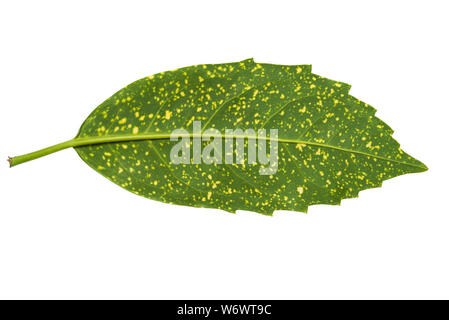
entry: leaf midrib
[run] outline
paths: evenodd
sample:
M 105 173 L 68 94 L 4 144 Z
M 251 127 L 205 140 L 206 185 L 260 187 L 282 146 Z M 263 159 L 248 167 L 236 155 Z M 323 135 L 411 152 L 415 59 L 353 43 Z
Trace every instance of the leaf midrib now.
M 278 141 L 278 143 L 304 144 L 306 145 L 327 148 L 338 150 L 344 152 L 358 154 L 375 158 L 382 160 L 408 165 L 424 169 L 428 168 L 416 164 L 389 158 L 365 152 L 317 142 L 302 140 L 279 138 L 273 138 L 265 136 L 249 135 L 231 135 L 221 134 L 221 138 L 252 139 L 257 139 L 269 141 Z M 103 136 L 83 138 L 77 138 L 68 141 L 71 145 L 66 147 L 75 147 L 96 144 L 133 141 L 146 140 L 169 140 L 171 135 L 172 134 L 157 134 L 152 133 L 148 134 L 138 134 L 115 136 Z M 176 137 L 181 138 L 199 138 L 205 135 L 197 134 L 190 133 L 186 134 L 176 134 Z

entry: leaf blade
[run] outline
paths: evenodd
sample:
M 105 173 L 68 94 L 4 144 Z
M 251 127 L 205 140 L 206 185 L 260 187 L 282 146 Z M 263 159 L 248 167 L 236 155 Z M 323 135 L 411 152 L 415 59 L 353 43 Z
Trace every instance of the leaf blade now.
M 95 170 L 113 182 L 133 193 L 164 202 L 200 207 L 220 208 L 226 211 L 247 210 L 270 214 L 276 210 L 307 211 L 308 206 L 315 204 L 339 204 L 342 199 L 356 197 L 361 190 L 380 186 L 384 180 L 406 173 L 426 171 L 427 167 L 401 150 L 399 145 L 392 137 L 393 130 L 375 115 L 375 108 L 349 95 L 350 85 L 313 74 L 309 65 L 287 66 L 255 63 L 251 58 L 237 63 L 192 66 L 162 73 L 136 81 L 114 94 L 91 113 L 82 125 L 75 139 L 65 144 L 63 148 L 73 146 L 82 159 Z M 170 151 L 176 142 L 169 141 L 173 129 L 185 128 L 188 137 L 193 138 L 199 135 L 192 130 L 193 121 L 202 120 L 202 132 L 212 128 L 223 132 L 227 129 L 267 129 L 279 129 L 279 138 L 264 138 L 270 143 L 278 142 L 279 164 L 276 174 L 266 176 L 258 174 L 262 165 L 214 164 L 193 164 L 175 165 L 169 162 Z M 260 137 L 247 135 L 245 143 Z

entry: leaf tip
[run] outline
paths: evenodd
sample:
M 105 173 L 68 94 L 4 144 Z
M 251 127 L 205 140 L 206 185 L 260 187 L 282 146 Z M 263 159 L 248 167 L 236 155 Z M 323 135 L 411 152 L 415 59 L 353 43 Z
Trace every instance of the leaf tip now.
M 419 163 L 419 169 L 420 171 L 418 172 L 424 172 L 429 170 L 428 168 L 424 163 L 420 162 Z

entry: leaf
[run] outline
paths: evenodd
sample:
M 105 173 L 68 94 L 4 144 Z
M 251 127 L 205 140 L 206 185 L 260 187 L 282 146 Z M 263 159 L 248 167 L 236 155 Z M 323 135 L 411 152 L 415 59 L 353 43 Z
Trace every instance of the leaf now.
M 382 181 L 399 175 L 427 170 L 425 165 L 402 151 L 392 136 L 391 128 L 375 116 L 375 108 L 349 95 L 349 85 L 312 74 L 310 65 L 288 66 L 255 63 L 252 59 L 234 63 L 192 66 L 158 74 L 136 81 L 116 93 L 95 109 L 84 122 L 75 138 L 61 144 L 26 155 L 9 159 L 12 166 L 68 147 L 74 147 L 82 159 L 95 170 L 118 185 L 136 194 L 163 202 L 200 207 L 219 208 L 230 212 L 248 210 L 270 215 L 275 210 L 307 211 L 308 206 L 315 204 L 339 204 L 342 199 L 356 197 L 361 190 L 381 186 Z M 201 135 L 214 129 L 216 134 L 211 140 L 216 138 L 236 144 L 235 140 L 227 140 L 226 129 L 254 129 L 254 135 L 244 135 L 244 159 L 248 159 L 250 142 L 256 142 L 256 148 L 262 148 L 267 141 L 266 149 L 277 151 L 277 168 L 272 164 L 272 174 L 259 174 L 269 164 L 227 164 L 225 152 L 218 156 L 212 152 L 223 164 L 188 163 L 174 164 L 169 154 L 179 142 L 169 140 L 174 129 L 186 129 L 183 137 L 191 141 L 189 149 Z M 263 135 L 262 129 L 278 129 L 278 136 Z M 201 120 L 201 132 L 194 132 L 193 124 Z M 209 141 L 202 141 L 200 147 L 207 148 Z M 227 157 L 237 158 L 236 150 Z

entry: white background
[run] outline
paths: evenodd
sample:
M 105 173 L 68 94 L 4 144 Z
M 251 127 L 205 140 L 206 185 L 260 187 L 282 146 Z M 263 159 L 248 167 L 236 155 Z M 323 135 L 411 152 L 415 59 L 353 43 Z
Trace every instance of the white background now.
M 449 298 L 448 132 L 448 9 L 446 1 L 227 1 L 1 1 L 0 16 L 0 157 L 5 160 L 0 169 L 0 298 L 204 298 L 265 298 L 309 299 L 320 298 Z M 9 169 L 6 157 L 19 155 L 72 138 L 87 115 L 99 104 L 119 89 L 139 78 L 159 72 L 200 63 L 218 63 L 242 60 L 250 57 L 257 61 L 284 64 L 313 64 L 314 73 L 352 84 L 351 94 L 377 107 L 379 116 L 395 130 L 394 136 L 406 151 L 429 166 L 428 172 L 402 176 L 385 182 L 382 188 L 363 191 L 358 199 L 344 200 L 341 206 L 313 206 L 308 213 L 277 212 L 272 218 L 244 211 L 235 215 L 215 210 L 174 206 L 138 197 L 116 186 L 85 165 L 74 150 L 67 150 Z

